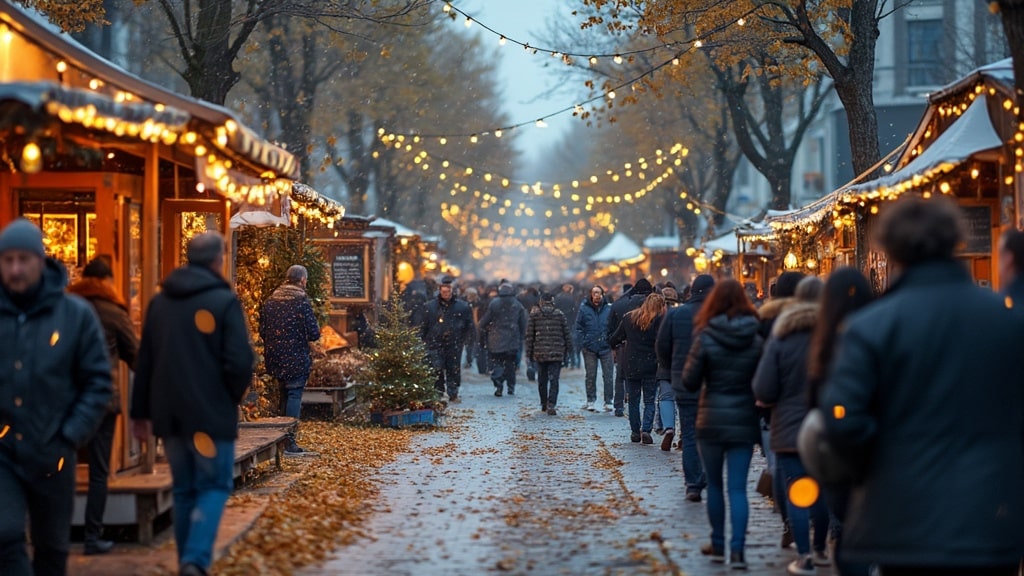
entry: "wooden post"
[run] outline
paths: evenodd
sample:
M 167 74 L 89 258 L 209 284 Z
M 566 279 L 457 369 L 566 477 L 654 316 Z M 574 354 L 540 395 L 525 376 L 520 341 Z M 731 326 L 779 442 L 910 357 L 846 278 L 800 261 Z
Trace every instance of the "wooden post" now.
M 154 143 L 146 146 L 145 155 L 141 231 L 142 235 L 141 282 L 141 308 L 143 325 L 148 304 L 154 296 L 159 279 L 159 261 L 160 249 L 158 245 L 159 206 L 159 153 L 158 144 Z M 152 436 L 143 444 L 142 469 L 144 473 L 153 473 L 155 465 L 155 440 Z

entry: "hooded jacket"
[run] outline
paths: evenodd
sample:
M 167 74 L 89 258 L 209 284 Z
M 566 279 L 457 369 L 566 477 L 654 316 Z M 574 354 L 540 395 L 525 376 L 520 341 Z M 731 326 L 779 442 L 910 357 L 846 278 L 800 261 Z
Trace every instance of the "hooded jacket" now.
M 93 307 L 99 318 L 104 332 L 106 345 L 112 368 L 112 378 L 117 374 L 118 364 L 117 360 L 123 360 L 130 368 L 134 368 L 139 342 L 125 302 L 110 284 L 99 278 L 85 277 L 68 287 L 68 292 L 85 298 Z M 108 412 L 115 413 L 121 410 L 121 397 L 119 387 L 114 384 L 112 397 L 108 407 Z
M 499 288 L 497 297 L 488 304 L 488 308 L 479 324 L 478 331 L 479 342 L 486 342 L 486 347 L 490 353 L 511 353 L 519 351 L 522 346 L 528 322 L 527 312 L 520 302 L 516 299 L 511 284 L 502 284 Z
M 818 318 L 819 307 L 817 303 L 795 301 L 774 322 L 771 337 L 766 344 L 753 381 L 754 398 L 771 407 L 770 447 L 774 452 L 797 452 L 797 434 L 808 411 L 807 388 L 807 365 L 811 337 Z
M 755 316 L 743 315 L 730 319 L 724 314 L 712 318 L 704 329 L 698 334 L 692 347 L 682 377 L 682 382 L 686 390 L 693 392 L 700 391 L 696 430 L 696 438 L 721 443 L 757 443 L 760 437 L 758 418 L 751 383 L 761 352 L 763 340 L 758 333 L 759 323 Z
M 130 417 L 139 420 L 151 420 L 156 436 L 192 438 L 195 433 L 205 433 L 215 440 L 232 440 L 237 438 L 238 405 L 251 382 L 255 360 L 240 302 L 226 280 L 209 268 L 190 264 L 174 270 L 163 280 L 161 292 L 154 297 L 148 306 L 137 363 Z
M 552 302 L 541 300 L 538 305 L 538 309 L 531 313 L 528 320 L 525 343 L 527 357 L 538 362 L 561 362 L 567 357 L 571 349 L 571 335 L 565 315 L 555 307 Z
M 30 479 L 58 472 L 62 463 L 74 463 L 75 449 L 88 441 L 100 423 L 112 394 L 111 373 L 101 325 L 91 306 L 81 298 L 64 292 L 67 279 L 64 266 L 47 257 L 40 286 L 33 300 L 23 309 L 14 304 L 6 290 L 0 289 L 0 427 L 0 452 Z
M 264 360 L 266 369 L 269 374 L 283 383 L 307 380 L 310 373 L 312 364 L 309 343 L 320 339 L 320 332 L 316 317 L 306 292 L 301 285 L 286 282 L 278 287 L 265 302 L 260 317 L 260 336 L 264 344 Z

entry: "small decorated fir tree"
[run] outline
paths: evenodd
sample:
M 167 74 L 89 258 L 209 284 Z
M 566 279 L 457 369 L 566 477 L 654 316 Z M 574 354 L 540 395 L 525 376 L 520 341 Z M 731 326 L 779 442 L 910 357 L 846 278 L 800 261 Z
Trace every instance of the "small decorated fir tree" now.
M 362 375 L 363 385 L 357 388 L 361 399 L 369 404 L 371 412 L 379 412 L 396 410 L 433 408 L 437 410 L 441 405 L 437 402 L 439 395 L 434 388 L 435 374 L 428 362 L 426 347 L 419 335 L 419 330 L 409 324 L 408 313 L 404 308 L 400 298 L 394 297 L 383 305 L 380 320 L 375 328 L 377 347 L 369 351 L 369 359 Z

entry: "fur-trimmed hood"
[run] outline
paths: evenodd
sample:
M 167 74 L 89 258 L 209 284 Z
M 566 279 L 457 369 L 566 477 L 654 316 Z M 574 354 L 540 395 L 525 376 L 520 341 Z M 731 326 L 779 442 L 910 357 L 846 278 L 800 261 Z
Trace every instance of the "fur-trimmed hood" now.
M 758 315 L 762 321 L 771 321 L 777 318 L 787 306 L 796 301 L 794 297 L 773 298 L 763 304 L 758 311 Z
M 84 277 L 79 280 L 67 288 L 68 292 L 82 297 L 88 300 L 104 300 L 115 304 L 123 309 L 128 310 L 124 300 L 111 285 L 98 278 Z
M 779 315 L 772 327 L 772 337 L 779 339 L 784 338 L 790 334 L 797 332 L 813 330 L 818 318 L 820 307 L 819 303 L 811 302 L 792 301 Z

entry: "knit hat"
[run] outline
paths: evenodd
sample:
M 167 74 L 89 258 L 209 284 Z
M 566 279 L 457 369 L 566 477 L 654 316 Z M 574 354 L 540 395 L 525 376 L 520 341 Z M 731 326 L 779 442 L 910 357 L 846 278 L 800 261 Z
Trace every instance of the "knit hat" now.
M 642 278 L 636 282 L 633 287 L 633 294 L 642 294 L 644 295 L 653 293 L 653 286 L 646 278 Z
M 84 277 L 104 279 L 114 277 L 111 268 L 103 258 L 97 257 L 87 263 L 83 270 L 82 275 Z
M 714 279 L 711 275 L 705 274 L 697 275 L 691 284 L 691 296 L 707 294 L 712 289 L 715 283 Z
M 35 254 L 42 258 L 46 258 L 42 232 L 35 224 L 24 218 L 18 218 L 6 226 L 0 233 L 0 253 L 10 250 L 24 250 Z

